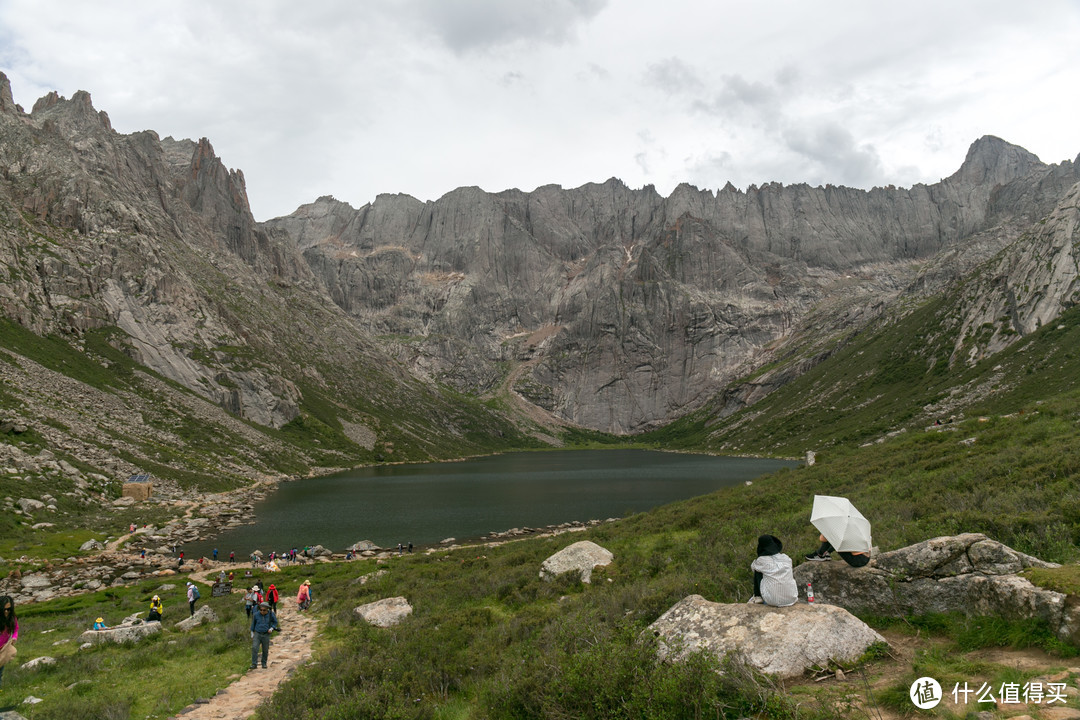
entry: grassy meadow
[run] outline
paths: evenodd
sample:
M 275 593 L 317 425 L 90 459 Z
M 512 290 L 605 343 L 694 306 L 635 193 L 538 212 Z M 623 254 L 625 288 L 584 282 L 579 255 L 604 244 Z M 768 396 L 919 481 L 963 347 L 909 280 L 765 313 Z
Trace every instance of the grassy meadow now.
M 821 453 L 815 466 L 784 470 L 753 482 L 632 516 L 579 533 L 429 554 L 286 569 L 273 580 L 288 589 L 310 576 L 322 625 L 313 663 L 299 671 L 260 712 L 258 718 L 581 718 L 818 717 L 845 716 L 827 688 L 781 687 L 729 662 L 728 673 L 716 673 L 722 662 L 704 656 L 683 665 L 657 664 L 644 628 L 677 601 L 693 592 L 718 602 L 745 602 L 751 591 L 750 565 L 759 533 L 779 535 L 793 559 L 815 547 L 817 533 L 808 522 L 813 494 L 847 495 L 873 523 L 875 544 L 885 551 L 944 534 L 980 531 L 1017 549 L 1054 562 L 1076 563 L 1080 536 L 1080 396 L 1068 393 L 1007 415 L 972 417 L 939 430 L 908 432 L 866 447 L 840 447 Z M 76 642 L 52 643 L 77 636 L 99 614 L 112 621 L 145 607 L 160 581 L 19 608 L 23 631 L 19 660 L 50 654 L 57 666 L 36 671 L 5 670 L 0 708 L 33 694 L 44 702 L 18 708 L 27 718 L 162 718 L 200 697 L 208 697 L 246 666 L 249 649 L 239 598 L 208 600 L 222 618 L 218 625 L 184 634 L 171 631 L 135 646 L 76 650 Z M 1064 668 L 1074 652 L 1036 624 L 934 617 L 902 621 L 867 618 L 875 626 L 938 638 L 938 644 L 918 657 L 911 673 L 932 669 L 948 679 L 965 673 L 1010 678 L 1006 668 L 963 664 L 962 651 L 989 646 L 1037 647 L 1056 655 Z M 579 539 L 591 539 L 615 553 L 614 563 L 595 572 L 591 586 L 565 578 L 550 584 L 538 579 L 539 566 L 546 557 Z M 351 612 L 360 604 L 395 595 L 407 597 L 415 612 L 399 626 L 385 630 L 367 625 Z M 1074 567 L 1031 578 L 1040 584 L 1070 591 L 1080 586 Z M 910 675 L 874 701 L 906 708 L 903 690 Z M 173 623 L 184 613 L 179 584 L 166 598 Z M 865 659 L 864 672 L 871 674 L 887 653 L 876 651 Z M 389 572 L 362 584 L 357 579 L 380 568 Z

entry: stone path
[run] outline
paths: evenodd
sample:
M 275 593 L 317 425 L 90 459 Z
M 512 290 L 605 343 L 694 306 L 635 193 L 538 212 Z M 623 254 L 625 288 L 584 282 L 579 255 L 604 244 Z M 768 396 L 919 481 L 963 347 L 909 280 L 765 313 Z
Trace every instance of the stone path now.
M 277 615 L 283 631 L 272 635 L 268 668 L 251 670 L 242 675 L 237 675 L 231 684 L 206 701 L 195 703 L 174 716 L 172 720 L 231 720 L 250 717 L 261 703 L 272 695 L 280 684 L 298 667 L 306 662 L 311 656 L 313 640 L 317 633 L 317 621 L 310 612 L 298 612 L 295 599 L 290 597 L 279 600 Z

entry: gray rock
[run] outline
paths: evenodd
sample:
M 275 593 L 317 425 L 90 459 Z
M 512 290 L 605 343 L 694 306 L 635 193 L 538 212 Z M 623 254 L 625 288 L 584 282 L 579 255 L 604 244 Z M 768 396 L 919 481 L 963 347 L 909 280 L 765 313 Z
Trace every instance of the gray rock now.
M 593 569 L 599 566 L 605 566 L 611 563 L 614 557 L 611 552 L 590 541 L 579 541 L 552 555 L 543 562 L 540 571 L 540 578 L 549 581 L 560 575 L 569 572 L 579 572 L 582 583 L 590 583 Z
M 885 641 L 882 637 L 849 612 L 836 606 L 799 603 L 782 609 L 763 605 L 713 603 L 697 595 L 691 595 L 679 602 L 648 627 L 660 641 L 659 657 L 680 660 L 695 652 L 706 651 L 720 658 L 737 651 L 750 666 L 762 672 L 786 678 L 800 676 L 809 668 L 826 666 L 830 661 L 846 664 L 858 659 L 872 643 Z
M 204 605 L 196 610 L 195 614 L 176 623 L 174 626 L 183 631 L 188 631 L 204 623 L 212 623 L 218 621 L 218 617 L 209 605 Z
M 89 630 L 81 634 L 78 641 L 86 643 L 99 644 L 110 642 L 120 644 L 137 642 L 143 638 L 161 632 L 161 623 L 157 622 L 146 623 L 141 621 L 130 625 L 121 625 L 103 630 Z
M 32 574 L 23 575 L 20 581 L 21 586 L 26 590 L 30 590 L 50 587 L 54 583 L 46 573 L 34 573 Z
M 316 545 L 309 548 L 306 552 L 307 556 L 312 558 L 325 557 L 330 557 L 334 554 L 331 551 L 320 545 Z
M 382 548 L 369 540 L 362 540 L 346 548 L 355 552 L 376 551 Z
M 395 597 L 383 599 L 354 608 L 354 613 L 367 622 L 378 627 L 390 627 L 399 623 L 414 611 L 405 597 Z
M 92 539 L 87 541 L 80 546 L 80 551 L 86 552 L 91 551 L 101 551 L 105 549 L 105 546 L 99 541 Z
M 388 570 L 383 569 L 362 575 L 355 580 L 353 582 L 357 584 L 364 585 L 371 581 L 375 580 L 388 574 Z
M 47 666 L 55 666 L 56 662 L 55 658 L 48 656 L 41 656 L 25 662 L 20 667 L 25 670 L 32 670 Z
M 38 500 L 27 498 L 20 498 L 17 502 L 19 507 L 24 513 L 31 514 L 36 511 L 43 510 L 46 504 Z
M 800 587 L 812 582 L 817 602 L 839 605 L 853 612 L 889 616 L 957 612 L 974 615 L 992 615 L 1015 619 L 1037 618 L 1046 621 L 1061 639 L 1080 638 L 1080 612 L 1066 606 L 1066 595 L 1037 587 L 1016 573 L 1027 567 L 1051 567 L 1055 565 L 1016 551 L 981 534 L 971 533 L 955 536 L 939 537 L 876 556 L 864 568 L 853 568 L 838 560 L 822 563 L 804 563 L 795 568 L 794 575 Z

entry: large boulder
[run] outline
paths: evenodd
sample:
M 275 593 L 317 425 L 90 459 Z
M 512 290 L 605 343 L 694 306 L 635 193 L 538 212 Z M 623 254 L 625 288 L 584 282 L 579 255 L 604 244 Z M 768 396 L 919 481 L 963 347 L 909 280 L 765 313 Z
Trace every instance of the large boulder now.
M 130 624 L 122 625 L 102 630 L 89 630 L 83 633 L 79 639 L 82 643 L 100 644 L 110 642 L 121 644 L 138 642 L 144 637 L 161 632 L 161 622 L 145 622 L 137 620 Z
M 390 627 L 399 623 L 414 610 L 405 597 L 395 597 L 380 600 L 357 607 L 353 610 L 358 616 L 369 623 L 378 627 Z
M 612 553 L 604 548 L 590 541 L 579 541 L 548 557 L 542 564 L 540 571 L 540 578 L 549 581 L 568 572 L 579 572 L 582 583 L 590 583 L 593 569 L 599 566 L 605 566 L 611 563 L 614 557 Z
M 45 573 L 35 573 L 22 576 L 19 581 L 22 588 L 26 590 L 31 591 L 38 589 L 50 587 L 53 583 L 52 579 Z
M 884 642 L 884 638 L 846 610 L 836 606 L 800 603 L 781 608 L 757 604 L 727 604 L 711 602 L 698 595 L 690 595 L 675 605 L 648 627 L 659 640 L 659 654 L 662 659 L 680 660 L 695 652 L 704 651 L 721 658 L 730 653 L 739 653 L 748 665 L 762 672 L 785 678 L 800 676 L 808 669 L 826 666 L 831 660 L 843 664 L 855 661 L 875 642 Z
M 35 499 L 25 498 L 21 498 L 16 502 L 22 511 L 27 514 L 31 514 L 45 508 L 45 503 Z
M 376 551 L 382 548 L 370 540 L 363 540 L 355 543 L 346 549 L 358 553 L 368 551 Z
M 1067 608 L 1065 594 L 1036 587 L 1017 572 L 1030 567 L 1052 567 L 1056 565 L 1019 552 L 976 532 L 953 536 L 939 537 L 875 556 L 864 568 L 852 568 L 842 561 L 810 562 L 795 567 L 794 576 L 801 587 L 812 581 L 817 602 L 834 604 L 856 613 L 895 616 L 956 612 L 972 615 L 991 615 L 1014 619 L 1038 618 L 1047 622 L 1060 639 L 1073 642 L 1080 640 L 1080 612 Z
M 56 666 L 56 659 L 50 656 L 40 656 L 22 664 L 21 668 L 24 670 L 33 670 L 44 667 L 52 666 Z
M 206 623 L 217 622 L 218 617 L 211 607 L 207 605 L 202 605 L 194 614 L 187 618 L 176 623 L 174 626 L 183 631 L 188 631 L 202 624 Z

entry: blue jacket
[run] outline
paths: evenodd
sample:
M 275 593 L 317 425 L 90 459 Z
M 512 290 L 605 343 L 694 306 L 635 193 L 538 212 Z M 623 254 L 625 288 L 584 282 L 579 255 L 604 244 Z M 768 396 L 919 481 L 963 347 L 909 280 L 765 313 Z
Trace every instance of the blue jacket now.
M 252 615 L 251 632 L 268 633 L 271 629 L 280 630 L 276 616 L 273 611 L 269 611 L 264 615 L 257 610 Z

